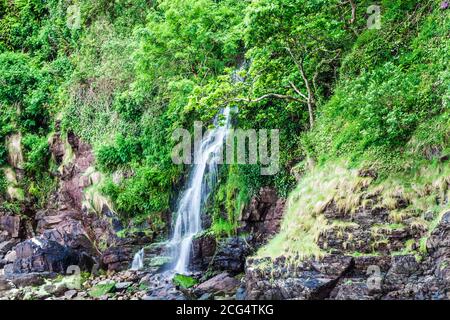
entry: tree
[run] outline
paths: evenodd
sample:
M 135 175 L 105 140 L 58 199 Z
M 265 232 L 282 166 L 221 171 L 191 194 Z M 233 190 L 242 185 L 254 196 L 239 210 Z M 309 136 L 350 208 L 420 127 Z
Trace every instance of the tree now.
M 308 114 L 310 128 L 314 127 L 314 111 L 322 96 L 330 94 L 330 86 L 335 76 L 335 71 L 339 62 L 343 40 L 346 35 L 345 22 L 336 20 L 334 12 L 340 9 L 340 2 L 334 1 L 274 0 L 264 0 L 251 3 L 246 13 L 246 27 L 244 35 L 246 45 L 248 49 L 247 58 L 250 62 L 249 70 L 245 75 L 244 84 L 238 83 L 224 85 L 220 90 L 217 83 L 211 85 L 209 89 L 215 88 L 210 98 L 216 98 L 215 105 L 222 105 L 234 103 L 260 104 L 274 99 L 283 100 L 289 104 L 301 105 L 305 106 Z M 217 92 L 222 91 L 222 96 Z M 211 99 L 207 99 L 210 104 Z

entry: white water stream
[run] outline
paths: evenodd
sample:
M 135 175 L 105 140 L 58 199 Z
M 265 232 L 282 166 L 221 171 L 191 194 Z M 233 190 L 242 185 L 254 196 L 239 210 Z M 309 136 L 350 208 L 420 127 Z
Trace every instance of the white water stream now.
M 218 119 L 215 120 L 215 128 L 209 131 L 203 138 L 199 148 L 195 152 L 194 156 L 195 162 L 192 168 L 187 185 L 179 201 L 176 215 L 176 219 L 173 236 L 169 245 L 173 248 L 174 259 L 175 257 L 174 271 L 182 274 L 187 272 L 193 239 L 198 233 L 202 231 L 202 210 L 206 201 L 212 190 L 217 179 L 218 171 L 218 166 L 222 159 L 223 146 L 230 126 L 230 109 L 227 108 L 222 111 L 224 122 L 218 125 Z

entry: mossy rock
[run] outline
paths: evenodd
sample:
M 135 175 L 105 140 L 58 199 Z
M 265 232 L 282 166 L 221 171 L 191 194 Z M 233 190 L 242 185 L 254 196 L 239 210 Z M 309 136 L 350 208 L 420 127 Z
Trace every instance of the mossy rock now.
M 178 274 L 176 275 L 175 275 L 173 279 L 173 283 L 177 286 L 182 287 L 180 288 L 188 289 L 198 284 L 198 280 L 192 277 L 184 275 Z
M 97 285 L 93 287 L 89 290 L 89 295 L 93 298 L 98 298 L 107 294 L 112 293 L 115 289 L 115 282 L 109 282 L 111 283 L 101 284 Z
M 148 262 L 149 267 L 155 267 L 159 268 L 164 266 L 172 261 L 172 257 L 164 256 L 158 256 L 151 259 L 150 258 L 149 264 Z

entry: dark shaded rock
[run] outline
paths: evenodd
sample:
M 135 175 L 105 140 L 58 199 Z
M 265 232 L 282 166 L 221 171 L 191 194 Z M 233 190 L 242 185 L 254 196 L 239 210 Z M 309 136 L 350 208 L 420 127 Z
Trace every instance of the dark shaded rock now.
M 378 177 L 378 173 L 373 169 L 369 169 L 365 168 L 367 169 L 361 169 L 358 173 L 359 176 L 362 177 L 369 177 L 375 179 L 379 178 Z
M 214 295 L 210 293 L 206 293 L 202 295 L 198 300 L 201 301 L 214 300 Z
M 133 256 L 132 248 L 128 246 L 123 246 L 119 247 L 113 247 L 109 248 L 102 254 L 101 258 L 102 268 L 111 271 L 120 271 L 128 269 L 131 265 L 132 260 Z
M 244 209 L 243 213 L 240 219 L 242 227 L 241 231 L 249 232 L 260 242 L 262 243 L 279 231 L 285 207 L 286 200 L 278 197 L 275 189 L 267 187 L 261 189 L 258 195 L 252 198 L 248 207 Z
M 212 265 L 215 270 L 221 270 L 230 272 L 236 274 L 244 271 L 246 257 L 253 253 L 254 249 L 252 239 L 251 237 L 246 238 L 242 237 L 231 237 L 223 240 L 219 243 L 213 260 Z
M 48 240 L 44 238 L 34 238 L 23 242 L 16 246 L 16 259 L 13 265 L 13 273 L 47 272 L 46 271 L 61 273 L 65 273 L 68 267 L 74 265 L 80 266 L 80 256 L 75 252 L 69 248 L 61 245 L 54 241 Z
M 367 280 L 363 278 L 364 279 L 347 278 L 343 278 L 330 294 L 330 299 L 337 300 L 374 300 L 374 297 L 370 295 L 369 289 L 367 285 Z
M 216 251 L 216 240 L 214 236 L 206 234 L 201 234 L 193 239 L 192 248 L 192 255 L 190 261 L 190 268 L 193 270 L 203 270 L 207 269 L 211 262 L 213 258 Z
M 206 293 L 223 294 L 234 294 L 237 290 L 240 285 L 240 281 L 232 277 L 227 273 L 222 273 L 202 283 L 195 288 L 195 293 L 200 296 Z
M 54 241 L 62 245 L 70 248 L 79 252 L 83 252 L 87 255 L 94 257 L 99 255 L 99 254 L 88 235 L 86 229 L 83 225 L 82 220 L 81 213 L 73 210 L 67 210 L 58 212 L 52 215 L 47 214 L 43 216 L 38 216 L 38 225 L 37 229 L 38 233 L 42 234 L 42 237 L 51 241 Z
M 291 260 L 284 257 L 277 258 L 272 265 L 266 263 L 271 261 L 267 259 L 253 260 L 247 261 L 246 276 L 246 298 L 252 300 L 270 300 L 293 299 L 311 300 L 324 299 L 328 298 L 342 276 L 348 272 L 353 266 L 353 258 L 337 255 L 318 260 L 311 260 L 295 263 Z
M 33 273 L 21 274 L 16 274 L 8 275 L 7 277 L 15 286 L 19 288 L 33 286 L 38 286 L 44 284 L 46 279 L 56 278 L 56 273 L 46 272 L 39 273 L 31 272 Z
M 14 287 L 11 281 L 7 279 L 3 276 L 0 276 L 0 292 L 3 291 L 11 290 Z
M 16 216 L 0 216 L 0 231 L 5 231 L 9 236 L 10 237 L 15 238 L 19 237 L 20 225 L 21 220 L 20 217 Z
M 10 250 L 14 248 L 15 245 L 19 243 L 19 240 L 17 239 L 10 239 L 10 240 L 0 243 L 0 255 L 4 255 L 10 251 Z

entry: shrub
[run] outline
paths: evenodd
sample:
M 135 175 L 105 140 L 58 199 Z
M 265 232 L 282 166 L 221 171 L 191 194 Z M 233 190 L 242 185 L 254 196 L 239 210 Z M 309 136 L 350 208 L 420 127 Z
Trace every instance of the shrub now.
M 24 168 L 29 175 L 37 176 L 41 176 L 46 170 L 48 166 L 48 162 L 50 158 L 50 153 L 47 138 L 31 134 L 27 134 L 22 138 L 22 142 L 24 150 L 25 159 Z
M 100 147 L 96 155 L 98 167 L 107 172 L 111 172 L 116 170 L 121 166 L 128 164 L 133 161 L 140 161 L 142 156 L 142 150 L 140 142 L 138 138 L 130 136 L 126 137 L 125 136 L 118 134 L 114 145 L 104 145 Z

